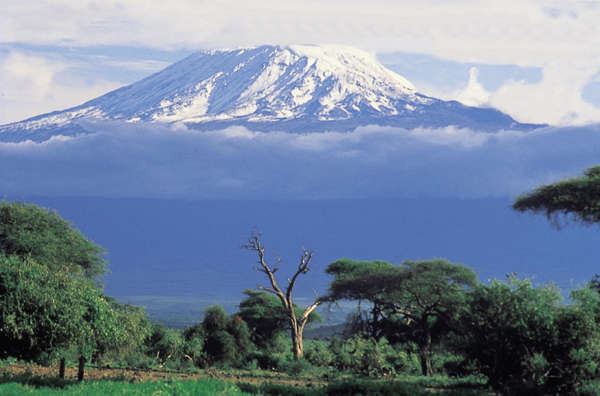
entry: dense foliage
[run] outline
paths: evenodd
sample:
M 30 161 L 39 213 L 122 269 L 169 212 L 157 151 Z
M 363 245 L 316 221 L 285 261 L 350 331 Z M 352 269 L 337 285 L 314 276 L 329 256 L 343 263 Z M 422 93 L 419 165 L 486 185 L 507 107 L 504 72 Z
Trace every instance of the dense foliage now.
M 83 377 L 83 364 L 90 359 L 98 361 L 105 357 L 130 353 L 141 345 L 149 327 L 149 322 L 139 308 L 123 305 L 104 295 L 95 277 L 105 272 L 105 262 L 101 255 L 104 250 L 87 239 L 57 214 L 30 204 L 1 202 L 0 210 L 0 357 L 10 356 L 41 361 L 77 356 L 80 363 L 80 377 Z
M 518 390 L 530 394 L 573 394 L 583 382 L 595 377 L 600 353 L 598 342 L 600 335 L 598 323 L 599 294 L 589 289 L 582 289 L 572 293 L 573 305 L 560 305 L 561 296 L 558 290 L 551 286 L 535 288 L 529 282 L 513 278 L 508 282 L 495 281 L 489 286 L 478 285 L 469 295 L 469 303 L 464 307 L 461 322 L 462 326 L 458 348 L 467 359 L 475 362 L 479 370 L 488 377 L 491 384 L 497 389 L 507 392 Z
M 96 336 L 106 339 L 112 336 L 112 329 L 117 323 L 109 304 L 91 281 L 83 278 L 76 278 L 62 272 L 54 273 L 48 267 L 39 264 L 32 259 L 24 259 L 18 256 L 10 256 L 0 255 L 0 331 L 1 357 L 16 356 L 28 359 L 33 359 L 49 353 L 75 346 L 86 352 L 96 343 Z
M 8 202 L 2 201 L 0 205 L 0 253 L 9 256 L 16 255 L 20 257 L 28 257 L 56 272 L 61 271 L 66 271 L 76 274 L 82 274 L 90 279 L 106 273 L 106 263 L 102 256 L 105 250 L 86 238 L 68 222 L 62 218 L 55 212 L 50 211 L 32 204 L 16 202 Z
M 431 360 L 433 342 L 449 331 L 457 309 L 465 303 L 466 289 L 477 284 L 476 275 L 471 269 L 459 264 L 454 264 L 444 259 L 439 259 L 416 261 L 406 261 L 397 267 L 382 261 L 371 262 L 342 259 L 329 265 L 326 272 L 334 276 L 327 298 L 330 302 L 343 299 L 365 300 L 372 303 L 372 316 L 370 328 L 371 336 L 377 338 L 382 335 L 395 336 L 418 344 L 423 375 L 434 375 Z

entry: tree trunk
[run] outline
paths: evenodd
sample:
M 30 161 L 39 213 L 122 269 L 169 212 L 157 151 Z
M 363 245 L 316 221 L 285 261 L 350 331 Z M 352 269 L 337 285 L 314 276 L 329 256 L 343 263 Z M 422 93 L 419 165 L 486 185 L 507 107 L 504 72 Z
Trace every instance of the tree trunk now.
M 59 377 L 60 379 L 64 379 L 65 377 L 65 370 L 66 360 L 63 356 L 60 360 L 59 367 Z
M 294 359 L 297 360 L 301 359 L 303 356 L 303 336 L 301 327 L 300 329 L 296 326 L 292 326 L 292 333 L 293 349 Z
M 78 381 L 82 381 L 84 377 L 84 368 L 86 360 L 87 359 L 83 356 L 80 356 L 79 361 L 78 369 L 78 373 L 77 377 Z
M 419 345 L 420 359 L 421 365 L 422 375 L 427 376 L 433 376 L 433 370 L 431 360 L 431 349 L 432 343 L 430 331 L 426 331 L 423 342 Z

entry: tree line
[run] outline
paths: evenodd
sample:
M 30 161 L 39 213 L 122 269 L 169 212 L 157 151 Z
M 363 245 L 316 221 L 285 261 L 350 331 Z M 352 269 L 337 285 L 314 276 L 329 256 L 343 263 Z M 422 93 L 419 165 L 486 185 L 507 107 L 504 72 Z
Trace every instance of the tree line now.
M 0 358 L 15 357 L 47 364 L 58 362 L 60 377 L 68 360 L 78 363 L 80 380 L 84 377 L 85 362 L 112 363 L 136 367 L 235 367 L 285 370 L 290 371 L 318 368 L 326 372 L 344 371 L 377 377 L 406 373 L 484 376 L 491 387 L 506 394 L 573 394 L 584 391 L 600 377 L 600 282 L 596 277 L 587 285 L 571 292 L 568 304 L 563 301 L 559 290 L 552 285 L 538 287 L 513 275 L 482 285 L 471 268 L 440 258 L 392 264 L 384 261 L 362 261 L 344 258 L 327 265 L 326 271 L 332 278 L 328 290 L 306 307 L 296 305 L 293 295 L 295 285 L 311 271 L 313 252 L 303 248 L 294 271 L 285 278 L 279 278 L 280 262 L 268 263 L 261 235 L 252 233 L 244 247 L 257 255 L 256 270 L 265 274 L 266 284 L 255 290 L 245 290 L 238 312 L 229 316 L 221 306 L 208 307 L 201 323 L 181 331 L 151 323 L 141 308 L 119 303 L 103 293 L 99 277 L 107 271 L 102 249 L 54 212 L 24 202 L 1 202 L 0 207 Z M 586 170 L 583 176 L 550 184 L 518 197 L 512 207 L 517 211 L 544 212 L 554 222 L 574 220 L 589 224 L 600 222 L 600 166 Z M 341 333 L 324 340 L 308 340 L 306 348 L 303 334 L 307 324 L 321 320 L 316 307 L 348 300 L 358 302 L 358 310 L 349 316 Z

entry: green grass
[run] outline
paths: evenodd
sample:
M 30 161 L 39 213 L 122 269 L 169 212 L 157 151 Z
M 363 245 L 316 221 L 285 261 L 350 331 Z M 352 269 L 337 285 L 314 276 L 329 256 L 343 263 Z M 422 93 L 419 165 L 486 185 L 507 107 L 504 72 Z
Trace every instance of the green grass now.
M 82 383 L 70 384 L 60 384 L 56 387 L 47 387 L 53 385 L 47 384 L 40 387 L 35 384 L 12 382 L 0 385 L 0 396 L 22 396 L 26 395 L 41 396 L 103 396 L 107 395 L 146 396 L 186 396 L 209 395 L 238 396 L 251 395 L 248 393 L 242 392 L 238 386 L 232 383 L 214 380 L 167 380 L 165 381 L 141 382 L 132 383 L 109 381 L 86 381 Z
M 418 381 L 410 382 L 401 381 L 351 380 L 331 383 L 323 387 L 296 387 L 285 385 L 265 383 L 261 385 L 239 384 L 240 388 L 244 391 L 257 395 L 282 396 L 345 396 L 350 395 L 373 396 L 430 396 L 434 395 L 447 396 L 467 396 L 494 395 L 477 383 L 460 383 L 448 379 L 442 386 L 437 386 L 426 385 Z M 432 382 L 440 385 L 441 377 Z

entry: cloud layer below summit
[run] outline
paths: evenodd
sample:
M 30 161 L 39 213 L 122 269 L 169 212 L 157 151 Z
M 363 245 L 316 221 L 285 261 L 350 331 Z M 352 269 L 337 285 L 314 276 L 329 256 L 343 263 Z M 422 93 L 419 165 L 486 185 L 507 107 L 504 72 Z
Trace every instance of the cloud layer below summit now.
M 437 197 L 500 197 L 513 196 L 543 183 L 579 174 L 584 169 L 597 163 L 600 144 L 600 126 L 547 128 L 525 133 L 508 131 L 492 134 L 454 128 L 405 130 L 373 126 L 360 128 L 350 133 L 315 133 L 299 135 L 282 132 L 260 133 L 237 127 L 211 132 L 194 132 L 181 127 L 170 128 L 156 125 L 108 123 L 88 125 L 98 133 L 72 138 L 55 137 L 43 143 L 0 143 L 0 191 L 11 196 L 76 196 L 143 197 L 198 199 L 310 199 L 432 196 Z

